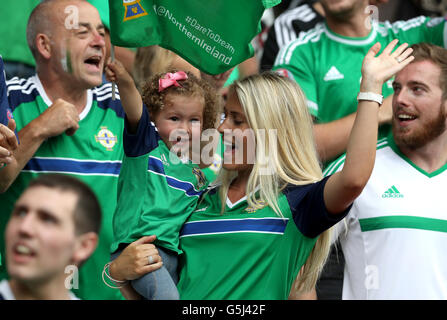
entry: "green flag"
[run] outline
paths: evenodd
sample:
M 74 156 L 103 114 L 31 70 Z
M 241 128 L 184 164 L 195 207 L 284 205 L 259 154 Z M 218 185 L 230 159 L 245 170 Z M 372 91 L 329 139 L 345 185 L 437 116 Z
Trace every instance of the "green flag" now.
M 252 40 L 260 30 L 260 20 L 265 9 L 278 4 L 282 0 L 109 0 L 110 27 L 112 44 L 125 47 L 139 47 L 153 45 L 158 45 L 175 52 L 197 68 L 209 74 L 219 74 L 244 61 L 253 55 L 253 49 L 250 44 Z

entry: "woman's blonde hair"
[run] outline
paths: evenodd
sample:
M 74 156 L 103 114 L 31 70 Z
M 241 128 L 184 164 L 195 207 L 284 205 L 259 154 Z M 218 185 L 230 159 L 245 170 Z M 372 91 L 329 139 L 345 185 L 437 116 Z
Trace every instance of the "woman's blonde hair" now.
M 246 191 L 248 207 L 260 208 L 266 205 L 270 206 L 278 216 L 283 216 L 277 202 L 278 196 L 289 184 L 296 185 L 305 185 L 322 180 L 322 170 L 318 159 L 313 132 L 312 120 L 306 106 L 306 99 L 301 89 L 294 81 L 273 73 L 262 73 L 264 74 L 250 76 L 240 81 L 236 81 L 230 89 L 235 92 L 243 109 L 248 122 L 255 135 L 256 143 L 256 159 L 249 177 Z M 296 290 L 304 292 L 313 289 L 328 255 L 330 246 L 329 230 L 320 235 L 309 257 L 303 267 L 296 282 Z M 230 183 L 234 177 L 234 173 L 226 171 L 222 176 L 221 198 L 226 199 Z M 266 166 L 266 155 L 268 155 L 268 165 Z M 257 195 L 255 190 L 259 185 L 259 191 Z

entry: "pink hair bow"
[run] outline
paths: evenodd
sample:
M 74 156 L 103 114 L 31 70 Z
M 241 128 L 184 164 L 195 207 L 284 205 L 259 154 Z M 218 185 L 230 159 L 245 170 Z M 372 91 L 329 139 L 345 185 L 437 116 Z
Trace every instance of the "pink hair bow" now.
M 173 85 L 180 88 L 180 84 L 176 81 L 180 80 L 184 80 L 188 78 L 187 74 L 186 73 L 182 71 L 177 71 L 179 72 L 171 73 L 167 73 L 164 77 L 159 79 L 159 92 L 160 92 L 167 88 L 172 86 Z

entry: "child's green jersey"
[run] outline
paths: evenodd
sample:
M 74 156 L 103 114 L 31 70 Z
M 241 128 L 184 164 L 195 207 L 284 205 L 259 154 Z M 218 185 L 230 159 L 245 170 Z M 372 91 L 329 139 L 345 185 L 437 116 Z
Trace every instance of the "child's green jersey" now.
M 126 127 L 124 132 L 123 141 L 125 154 L 119 178 L 118 195 L 118 204 L 113 218 L 114 240 L 110 252 L 115 252 L 121 244 L 128 244 L 144 236 L 157 235 L 156 245 L 180 253 L 179 244 L 179 231 L 184 223 L 195 209 L 199 198 L 208 185 L 207 179 L 197 165 L 188 160 L 182 160 L 169 150 L 167 146 L 161 139 L 154 124 L 150 120 L 148 111 L 144 105 L 142 114 L 136 134 L 129 134 Z

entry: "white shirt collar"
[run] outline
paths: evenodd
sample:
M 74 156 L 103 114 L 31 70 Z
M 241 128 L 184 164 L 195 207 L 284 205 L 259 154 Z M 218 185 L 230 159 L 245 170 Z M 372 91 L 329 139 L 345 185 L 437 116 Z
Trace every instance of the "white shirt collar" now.
M 324 30 L 327 36 L 327 37 L 336 42 L 337 42 L 352 46 L 363 46 L 371 44 L 375 41 L 377 34 L 378 24 L 376 21 L 372 21 L 371 25 L 372 29 L 369 34 L 369 35 L 363 38 L 354 38 L 344 37 L 337 34 L 330 30 L 326 24 L 324 24 Z
M 234 203 L 232 203 L 228 197 L 227 195 L 226 204 L 230 209 L 234 207 L 240 203 L 247 200 L 247 196 L 245 196 L 238 200 Z M 253 193 L 255 193 L 261 189 L 259 188 L 261 187 L 257 186 L 254 191 Z
M 16 299 L 12 291 L 8 280 L 4 280 L 0 282 L 0 295 L 2 295 L 5 300 L 16 300 Z M 73 294 L 73 292 L 69 291 L 69 295 L 71 300 L 81 300 Z
M 16 300 L 14 294 L 13 294 L 8 281 L 6 280 L 4 280 L 0 282 L 0 295 L 2 295 L 4 300 Z
M 33 79 L 36 84 L 37 89 L 40 95 L 47 106 L 51 106 L 53 103 L 48 96 L 37 74 L 36 75 L 32 77 L 35 79 Z M 88 88 L 87 93 L 87 99 L 86 104 L 83 110 L 79 116 L 80 120 L 84 119 L 86 117 L 90 110 L 92 106 L 93 96 L 92 90 Z

